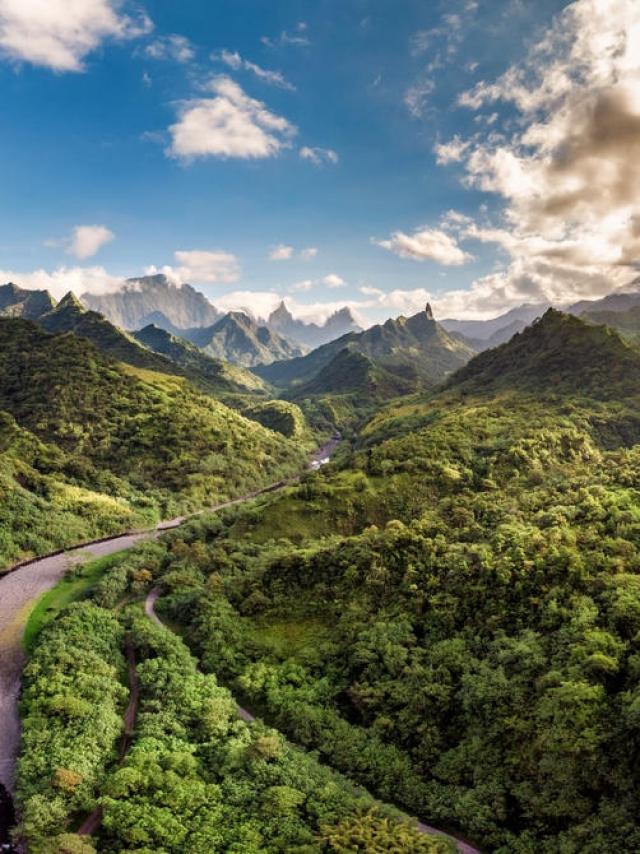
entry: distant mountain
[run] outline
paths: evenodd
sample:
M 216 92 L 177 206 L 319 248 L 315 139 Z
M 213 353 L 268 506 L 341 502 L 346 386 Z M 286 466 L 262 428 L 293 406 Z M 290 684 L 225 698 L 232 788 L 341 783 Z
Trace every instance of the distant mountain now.
M 251 372 L 229 363 L 209 356 L 191 342 L 173 335 L 154 325 L 150 325 L 132 334 L 135 340 L 150 350 L 167 358 L 185 370 L 188 375 L 195 375 L 205 378 L 221 390 L 243 393 L 259 393 L 267 391 L 265 382 Z
M 457 320 L 449 318 L 441 321 L 441 325 L 449 332 L 459 336 L 477 351 L 497 346 L 509 340 L 516 332 L 520 332 L 532 322 L 543 314 L 549 307 L 548 303 L 527 303 L 516 307 L 494 318 L 487 320 Z
M 160 274 L 138 278 L 128 279 L 120 290 L 113 293 L 97 295 L 85 293 L 80 297 L 87 307 L 100 313 L 116 325 L 128 330 L 140 329 L 152 322 L 158 324 L 161 317 L 165 318 L 172 326 L 168 331 L 174 332 L 176 328 L 204 327 L 210 325 L 220 318 L 220 313 L 203 295 L 187 284 L 177 286 L 164 275 Z
M 466 392 L 482 392 L 509 389 L 539 393 L 567 393 L 573 395 L 585 395 L 604 400 L 638 394 L 638 377 L 640 373 L 640 352 L 626 344 L 616 332 L 603 326 L 590 325 L 571 315 L 549 308 L 544 316 L 500 347 L 481 353 L 453 375 L 447 385 L 460 388 Z
M 640 304 L 640 291 L 625 291 L 611 293 L 603 298 L 595 300 L 582 300 L 571 305 L 565 310 L 569 313 L 580 316 L 597 312 L 623 312 Z
M 329 342 L 350 332 L 358 332 L 363 331 L 356 321 L 350 309 L 346 307 L 335 312 L 321 325 L 312 322 L 308 323 L 294 318 L 283 300 L 279 305 L 268 317 L 267 326 L 291 341 L 310 348 L 315 348 Z
M 580 316 L 585 322 L 597 325 L 606 325 L 616 330 L 626 339 L 636 343 L 640 342 L 640 298 L 635 304 L 631 304 L 627 309 L 594 310 L 594 309 L 584 312 Z
M 165 373 L 183 375 L 181 371 L 167 359 L 142 346 L 127 333 L 117 327 L 95 311 L 87 310 L 73 293 L 69 292 L 52 310 L 38 318 L 36 322 L 47 331 L 55 334 L 70 333 L 90 341 L 104 353 L 115 359 L 137 367 Z
M 386 371 L 397 375 L 404 386 L 408 381 L 415 387 L 422 385 L 434 385 L 442 381 L 447 375 L 467 362 L 474 353 L 473 349 L 450 335 L 434 319 L 429 304 L 425 310 L 410 318 L 400 317 L 372 327 L 361 333 L 349 333 L 315 350 L 301 358 L 256 368 L 255 372 L 271 382 L 282 387 L 304 385 L 308 383 L 344 349 L 365 355 Z
M 0 316 L 7 317 L 20 317 L 33 320 L 54 308 L 57 303 L 48 291 L 43 290 L 39 291 L 22 289 L 13 283 L 0 286 Z
M 246 367 L 252 367 L 262 364 L 269 364 L 277 360 L 288 359 L 301 355 L 304 351 L 301 347 L 293 344 L 267 327 L 261 326 L 254 320 L 242 312 L 230 312 L 210 327 L 184 330 L 183 336 L 213 357 Z

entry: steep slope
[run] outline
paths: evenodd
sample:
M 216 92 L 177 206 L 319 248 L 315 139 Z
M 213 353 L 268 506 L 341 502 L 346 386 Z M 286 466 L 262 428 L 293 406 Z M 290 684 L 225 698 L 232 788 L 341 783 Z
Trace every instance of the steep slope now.
M 55 300 L 48 291 L 37 291 L 22 289 L 13 282 L 0 286 L 0 316 L 7 317 L 21 317 L 27 319 L 34 320 L 55 307 Z
M 309 382 L 345 348 L 362 354 L 373 360 L 388 372 L 397 374 L 402 382 L 411 381 L 416 388 L 422 385 L 434 385 L 443 380 L 448 374 L 462 365 L 472 356 L 474 351 L 464 343 L 452 337 L 434 320 L 430 306 L 426 305 L 426 310 L 409 318 L 402 317 L 388 320 L 384 325 L 376 325 L 361 333 L 350 333 L 313 351 L 305 357 L 256 368 L 256 373 L 271 382 L 282 387 L 301 385 Z
M 625 309 L 621 308 L 618 310 L 590 310 L 581 314 L 580 318 L 586 322 L 596 325 L 606 325 L 616 330 L 625 338 L 632 342 L 637 343 L 640 339 L 640 297 L 638 302 Z
M 55 334 L 72 333 L 93 342 L 100 350 L 113 358 L 134 366 L 171 374 L 182 375 L 182 371 L 165 358 L 158 355 L 136 341 L 129 334 L 118 328 L 96 312 L 87 310 L 71 291 L 49 312 L 39 317 L 36 322 L 47 331 Z
M 85 293 L 81 298 L 85 305 L 103 315 L 117 326 L 129 330 L 139 329 L 151 322 L 158 322 L 159 313 L 178 329 L 212 325 L 221 315 L 204 296 L 187 284 L 177 286 L 165 276 L 161 274 L 127 280 L 119 291 L 113 293 L 97 295 Z
M 11 464 L 4 458 L 9 507 L 13 496 L 29 494 L 31 503 L 42 506 L 42 515 L 26 522 L 32 540 L 13 537 L 27 551 L 41 551 L 49 544 L 68 541 L 47 531 L 48 504 L 66 509 L 76 521 L 73 531 L 80 532 L 85 514 L 92 514 L 90 530 L 93 535 L 120 529 L 125 518 L 128 526 L 190 508 L 216 503 L 219 499 L 246 492 L 302 466 L 302 454 L 297 445 L 198 392 L 186 380 L 123 365 L 106 357 L 91 342 L 72 334 L 51 335 L 28 321 L 0 319 L 0 408 L 17 424 L 19 441 L 9 438 L 3 447 L 5 455 L 11 450 Z M 92 502 L 81 499 L 91 492 Z M 25 441 L 32 450 L 22 451 Z
M 288 359 L 303 353 L 300 347 L 292 344 L 281 336 L 266 327 L 258 325 L 252 318 L 242 312 L 230 312 L 212 326 L 206 328 L 185 330 L 184 336 L 211 356 L 246 367 L 251 367 L 261 364 L 267 364 L 280 359 Z
M 441 321 L 441 325 L 449 332 L 456 333 L 471 341 L 476 349 L 480 350 L 492 346 L 496 346 L 508 340 L 512 335 L 521 330 L 543 314 L 549 307 L 549 303 L 524 303 L 494 318 L 486 320 L 459 320 L 448 318 Z
M 254 374 L 237 366 L 209 356 L 191 342 L 171 334 L 162 328 L 151 324 L 132 334 L 135 340 L 152 351 L 166 357 L 186 371 L 189 375 L 203 377 L 222 391 L 244 393 L 267 393 L 267 384 Z
M 560 392 L 582 394 L 604 400 L 637 394 L 639 387 L 637 378 L 640 371 L 640 353 L 626 344 L 615 331 L 605 327 L 588 325 L 579 319 L 549 308 L 542 318 L 501 346 L 478 355 L 450 379 L 449 386 L 471 391 L 481 391 L 511 388 L 528 391 Z
M 292 341 L 309 348 L 315 348 L 351 332 L 361 332 L 361 328 L 355 320 L 349 308 L 343 308 L 333 313 L 323 324 L 309 323 L 294 318 L 283 300 L 275 310 L 269 316 L 267 324 L 271 329 Z

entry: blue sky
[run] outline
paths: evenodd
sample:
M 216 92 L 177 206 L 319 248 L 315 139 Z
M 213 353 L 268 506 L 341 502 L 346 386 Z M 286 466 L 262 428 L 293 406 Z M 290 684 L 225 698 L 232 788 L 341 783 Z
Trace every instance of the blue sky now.
M 18 13 L 8 0 L 0 0 L 0 72 L 3 95 L 0 149 L 4 203 L 1 210 L 0 271 L 33 287 L 48 283 L 55 291 L 114 288 L 120 278 L 158 269 L 195 284 L 216 303 L 248 306 L 263 314 L 278 295 L 286 297 L 297 312 L 318 312 L 346 302 L 371 321 L 417 308 L 428 296 L 443 313 L 490 315 L 521 301 L 597 294 L 630 277 L 637 247 L 624 239 L 635 210 L 620 203 L 602 211 L 594 200 L 565 215 L 572 228 L 559 236 L 557 222 L 536 220 L 521 188 L 548 179 L 549 145 L 525 139 L 526 130 L 541 125 L 555 146 L 565 143 L 576 105 L 620 83 L 620 68 L 596 69 L 598 49 L 588 31 L 595 14 L 618 14 L 618 24 L 606 23 L 612 41 L 635 34 L 639 17 L 633 0 L 537 0 L 455 0 L 441 3 L 422 0 L 224 0 L 143 1 L 143 5 L 87 0 L 71 33 L 65 0 L 49 0 L 46 22 L 38 19 L 35 0 L 26 0 Z M 601 233 L 601 221 L 612 219 L 611 244 L 625 243 L 624 267 L 608 245 L 580 261 L 575 252 L 577 242 Z M 572 84 L 544 99 L 559 62 L 565 65 Z M 548 53 L 530 53 L 536 44 L 551 42 Z M 567 115 L 565 127 L 557 127 L 558 104 Z M 572 52 L 582 39 L 586 45 L 578 58 Z M 572 73 L 585 60 L 589 73 Z

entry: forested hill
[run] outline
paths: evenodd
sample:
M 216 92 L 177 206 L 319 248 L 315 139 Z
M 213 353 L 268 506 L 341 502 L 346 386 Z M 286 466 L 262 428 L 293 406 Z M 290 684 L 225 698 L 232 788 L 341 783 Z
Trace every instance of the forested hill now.
M 253 421 L 249 421 L 217 401 L 197 392 L 187 380 L 128 366 L 111 360 L 88 341 L 72 334 L 50 335 L 31 322 L 18 319 L 0 319 L 0 410 L 3 414 L 1 473 L 7 501 L 2 501 L 0 555 L 5 560 L 149 522 L 159 516 L 214 503 L 269 483 L 302 467 L 304 456 L 299 445 Z
M 640 352 L 623 341 L 618 333 L 607 327 L 591 325 L 575 317 L 549 308 L 542 317 L 503 345 L 478 355 L 451 377 L 448 386 L 462 388 L 467 392 L 482 391 L 495 391 L 508 388 L 536 392 L 564 392 L 583 394 L 599 399 L 607 399 L 640 394 Z
M 389 320 L 360 333 L 349 333 L 313 351 L 305 357 L 257 367 L 255 372 L 274 384 L 284 387 L 308 383 L 345 348 L 365 355 L 387 371 L 395 373 L 405 381 L 412 381 L 414 386 L 424 384 L 433 386 L 442 381 L 447 375 L 467 362 L 474 352 L 471 348 L 446 332 L 434 319 L 429 305 L 426 310 L 408 318 L 404 317 Z
M 640 609 L 637 556 L 640 542 L 638 355 L 614 334 L 553 312 L 505 346 L 475 359 L 438 393 L 411 396 L 380 411 L 330 467 L 306 476 L 298 488 L 262 499 L 258 508 L 242 509 L 177 537 L 162 577 L 169 592 L 172 618 L 186 622 L 186 636 L 206 667 L 215 671 L 299 744 L 319 751 L 321 759 L 416 814 L 462 830 L 485 850 L 507 854 L 594 854 L 640 850 L 637 798 L 640 782 L 636 753 L 640 703 L 637 668 Z

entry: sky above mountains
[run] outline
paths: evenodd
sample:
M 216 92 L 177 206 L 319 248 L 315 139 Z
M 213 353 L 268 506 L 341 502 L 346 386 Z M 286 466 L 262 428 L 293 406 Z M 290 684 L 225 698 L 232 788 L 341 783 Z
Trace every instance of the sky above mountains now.
M 524 301 L 568 302 L 604 294 L 635 279 L 640 258 L 640 4 L 635 0 L 537 0 L 452 0 L 446 2 L 359 0 L 186 0 L 182 2 L 94 0 L 0 0 L 0 73 L 3 95 L 0 143 L 4 202 L 0 215 L 0 280 L 51 289 L 54 293 L 113 290 L 124 277 L 159 271 L 196 286 L 221 308 L 247 308 L 265 316 L 283 296 L 296 315 L 319 318 L 346 304 L 370 322 L 420 309 L 430 299 L 438 316 L 488 317 Z

